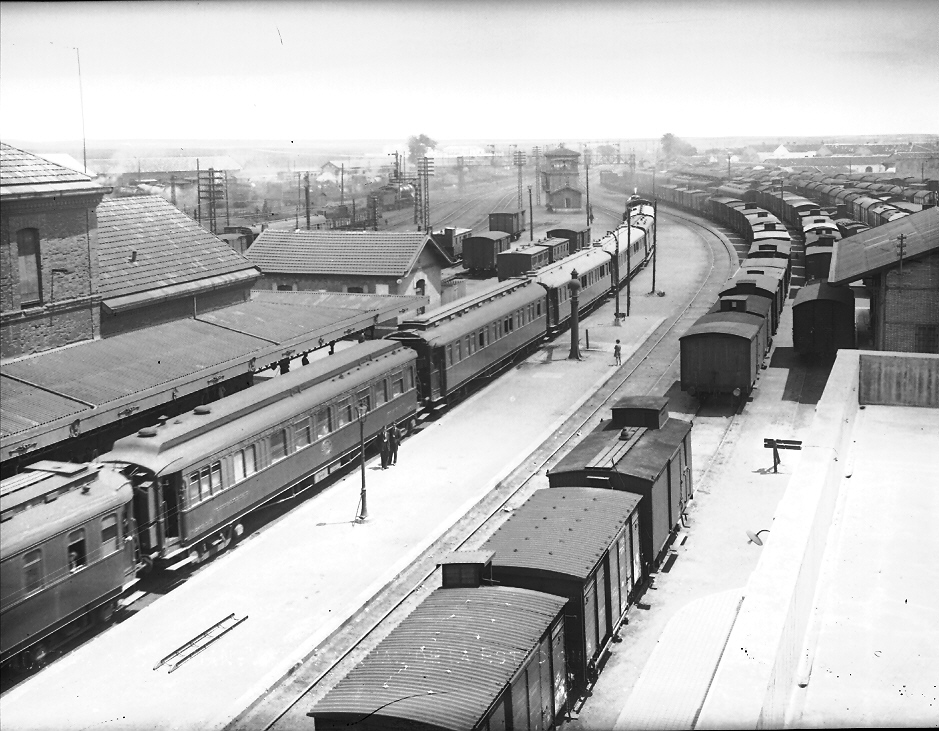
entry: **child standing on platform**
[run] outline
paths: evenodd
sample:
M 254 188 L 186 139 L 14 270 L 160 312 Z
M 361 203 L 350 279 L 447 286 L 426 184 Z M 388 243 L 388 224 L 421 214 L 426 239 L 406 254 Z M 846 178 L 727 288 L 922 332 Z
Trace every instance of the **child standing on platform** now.
M 614 363 L 617 367 L 621 365 L 621 347 L 619 338 L 617 339 L 613 350 L 614 356 Z

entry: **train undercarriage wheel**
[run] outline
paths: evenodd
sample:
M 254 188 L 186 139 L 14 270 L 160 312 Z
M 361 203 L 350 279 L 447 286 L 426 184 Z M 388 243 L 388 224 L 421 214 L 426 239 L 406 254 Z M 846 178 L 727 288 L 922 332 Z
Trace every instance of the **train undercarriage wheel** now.
M 194 546 L 189 549 L 188 555 L 190 562 L 193 566 L 198 566 L 203 560 L 205 555 L 203 550 L 198 546 Z

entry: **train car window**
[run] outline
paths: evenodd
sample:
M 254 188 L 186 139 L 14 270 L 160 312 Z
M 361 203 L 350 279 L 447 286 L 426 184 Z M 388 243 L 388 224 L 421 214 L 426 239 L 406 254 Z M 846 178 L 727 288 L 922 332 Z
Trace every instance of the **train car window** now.
M 370 412 L 372 408 L 370 389 L 365 389 L 357 393 L 356 399 L 357 397 L 356 407 L 364 406 L 366 412 Z
M 114 552 L 118 550 L 118 538 L 117 515 L 113 514 L 106 516 L 102 519 L 101 548 L 102 555 L 106 555 Z
M 407 370 L 408 380 L 408 390 L 415 390 L 415 371 L 413 366 L 409 366 Z
M 250 445 L 241 451 L 244 459 L 245 477 L 255 473 L 257 469 L 256 466 L 256 449 L 254 445 Z
M 451 366 L 453 363 L 453 349 L 452 345 L 448 345 L 446 349 L 446 362 L 447 366 Z
M 463 359 L 462 350 L 462 340 L 457 340 L 454 345 L 455 345 L 454 359 L 457 363 Z
M 319 439 L 329 434 L 332 430 L 332 424 L 328 407 L 324 407 L 316 412 L 315 416 L 316 428 L 316 438 Z
M 87 565 L 87 553 L 84 529 L 79 529 L 70 533 L 68 537 L 68 564 L 70 572 L 74 572 L 79 570 Z
M 386 378 L 376 383 L 375 391 L 376 399 L 376 406 L 380 406 L 388 401 L 388 387 Z
M 337 405 L 337 427 L 341 428 L 347 424 L 351 423 L 352 418 L 350 398 L 346 398 Z
M 472 335 L 468 335 L 465 339 L 466 350 L 467 356 L 471 355 L 473 351 L 473 346 L 475 342 Z
M 189 505 L 196 505 L 200 500 L 200 486 L 199 472 L 197 471 L 189 474 Z
M 486 330 L 481 330 L 478 334 L 478 348 L 481 349 L 485 347 L 485 340 Z
M 221 462 L 216 462 L 211 466 L 210 481 L 212 493 L 214 494 L 222 490 Z
M 304 448 L 312 443 L 312 434 L 309 419 L 306 418 L 299 421 L 294 424 L 295 442 L 296 451 Z
M 234 483 L 238 483 L 245 478 L 245 458 L 244 449 L 235 453 L 233 457 L 233 469 Z
M 210 468 L 207 466 L 200 471 L 200 498 L 205 499 L 211 496 Z
M 43 577 L 42 554 L 40 549 L 35 549 L 24 554 L 23 564 L 24 590 L 27 595 L 43 587 Z
M 271 457 L 273 463 L 287 457 L 287 447 L 286 430 L 279 429 L 272 433 L 270 439 Z
M 541 309 L 541 302 L 539 301 L 536 305 L 536 313 L 539 318 L 542 314 Z
M 397 373 L 392 376 L 392 398 L 396 397 L 404 393 L 404 380 L 403 373 Z

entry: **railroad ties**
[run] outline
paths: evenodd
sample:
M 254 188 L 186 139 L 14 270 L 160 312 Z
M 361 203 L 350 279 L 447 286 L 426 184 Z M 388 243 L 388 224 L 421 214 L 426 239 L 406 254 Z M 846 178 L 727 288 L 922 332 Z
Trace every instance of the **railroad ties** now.
M 168 666 L 168 673 L 172 673 L 180 666 L 200 653 L 228 632 L 236 627 L 247 619 L 247 615 L 236 619 L 234 612 L 214 625 L 187 642 L 162 659 L 153 669 L 155 671 L 164 666 Z

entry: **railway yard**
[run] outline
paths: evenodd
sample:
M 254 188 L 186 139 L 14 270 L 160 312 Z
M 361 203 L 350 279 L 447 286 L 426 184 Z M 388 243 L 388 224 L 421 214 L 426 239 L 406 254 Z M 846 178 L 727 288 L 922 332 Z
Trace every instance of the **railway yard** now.
M 689 446 L 653 469 L 643 509 L 653 502 L 655 529 L 639 511 L 630 519 L 582 595 L 593 619 L 559 620 L 542 640 L 555 649 L 521 646 L 510 675 L 513 690 L 482 702 L 479 728 L 509 727 L 595 729 L 711 727 L 734 719 L 720 713 L 727 645 L 746 624 L 746 598 L 773 541 L 777 513 L 799 485 L 804 451 L 783 451 L 780 462 L 766 440 L 803 440 L 811 432 L 836 361 L 818 314 L 811 327 L 794 325 L 793 302 L 810 279 L 817 294 L 817 246 L 831 247 L 841 234 L 817 203 L 778 191 L 774 181 L 702 193 L 683 181 L 637 177 L 638 196 L 614 184 L 593 190 L 592 247 L 505 282 L 455 263 L 442 270 L 443 279 L 464 281 L 464 297 L 415 316 L 382 343 L 339 341 L 334 360 L 317 351 L 308 369 L 297 368 L 186 416 L 124 438 L 99 460 L 126 475 L 138 493 L 178 483 L 189 508 L 228 487 L 230 457 L 243 487 L 267 457 L 244 444 L 251 429 L 272 453 L 279 423 L 283 452 L 280 485 L 255 484 L 277 498 L 224 525 L 218 555 L 207 560 L 208 539 L 124 592 L 114 623 L 66 643 L 23 676 L 4 673 L 0 712 L 4 728 L 296 729 L 355 724 L 368 729 L 420 715 L 407 704 L 457 692 L 436 676 L 451 666 L 428 659 L 423 644 L 413 660 L 427 682 L 407 685 L 408 659 L 370 670 L 424 608 L 454 589 L 440 589 L 450 561 L 491 569 L 488 541 L 522 512 L 531 497 L 555 487 L 548 477 L 625 408 L 659 409 L 658 423 L 619 436 L 640 441 L 667 422 L 691 425 Z M 495 184 L 438 192 L 431 224 L 486 232 L 491 212 L 514 208 L 516 185 L 506 178 Z M 147 461 L 144 445 L 199 439 L 211 419 L 235 420 L 232 442 L 212 441 L 209 464 L 193 478 Z M 542 212 L 514 248 L 520 251 L 557 231 L 583 228 L 584 212 Z M 817 723 L 828 718 L 827 696 L 811 692 L 782 703 L 787 724 Z M 399 461 L 386 468 L 375 447 L 382 422 L 405 430 Z M 614 486 L 629 462 L 615 450 L 587 465 Z M 349 388 L 368 408 L 358 416 L 365 453 L 360 466 L 355 418 L 341 397 Z M 905 720 L 926 722 L 936 697 L 925 685 Z M 585 677 L 562 668 L 573 665 L 570 634 L 586 636 Z M 413 231 L 411 210 L 386 212 L 383 225 L 390 231 Z M 289 457 L 288 442 L 322 458 L 313 468 Z M 360 678 L 376 671 L 384 682 L 374 701 Z M 489 363 L 461 376 L 460 364 L 489 351 Z M 820 654 L 831 673 L 843 656 L 829 643 Z M 516 670 L 522 660 L 543 664 L 540 681 Z M 328 704 L 357 698 L 350 717 Z M 817 215 L 810 253 L 803 219 Z M 926 412 L 923 429 L 939 431 L 935 410 Z M 881 722 L 884 706 L 873 706 L 862 720 Z M 576 264 L 581 285 L 569 289 L 570 269 Z M 571 301 L 579 290 L 583 309 L 578 321 Z M 720 351 L 726 360 L 717 369 L 709 361 Z M 514 687 L 528 681 L 523 703 Z M 556 641 L 562 623 L 569 643 Z

